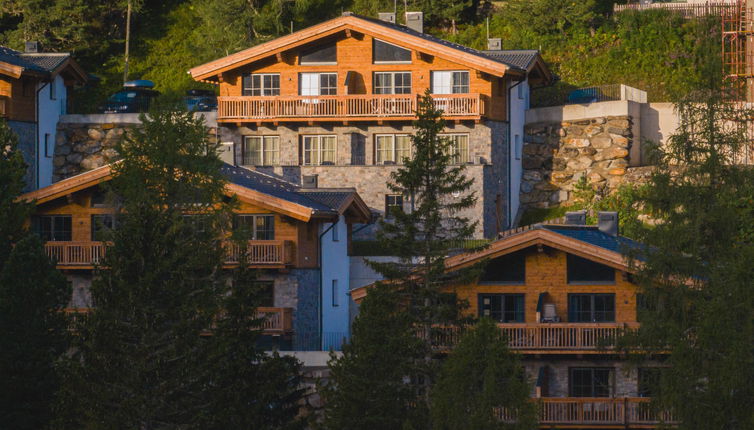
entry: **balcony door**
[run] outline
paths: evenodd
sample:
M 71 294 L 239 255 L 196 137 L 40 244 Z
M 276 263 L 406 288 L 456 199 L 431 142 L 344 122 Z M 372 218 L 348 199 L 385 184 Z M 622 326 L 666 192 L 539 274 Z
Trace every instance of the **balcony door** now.
M 478 308 L 480 317 L 488 317 L 498 322 L 505 323 L 519 323 L 524 322 L 524 312 L 525 302 L 523 294 L 478 294 L 479 303 Z
M 48 215 L 46 216 L 36 216 L 32 218 L 32 231 L 39 235 L 43 241 L 72 241 L 72 215 Z
M 615 375 L 614 368 L 608 367 L 583 367 L 581 368 L 570 368 L 569 381 L 569 389 L 571 397 L 611 397 L 614 393 L 614 377 Z

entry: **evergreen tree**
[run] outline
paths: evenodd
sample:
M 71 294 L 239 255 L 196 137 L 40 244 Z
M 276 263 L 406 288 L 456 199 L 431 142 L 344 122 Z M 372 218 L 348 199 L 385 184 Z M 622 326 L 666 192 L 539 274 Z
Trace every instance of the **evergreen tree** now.
M 506 339 L 501 338 L 497 325 L 490 319 L 484 318 L 472 329 L 465 332 L 459 343 L 443 364 L 437 382 L 432 391 L 432 428 L 439 430 L 486 429 L 530 429 L 536 427 L 536 406 L 529 401 L 530 388 L 523 369 L 517 357 L 508 348 Z M 505 415 L 515 417 L 515 422 L 503 422 L 497 414 L 501 409 L 506 410 Z
M 672 410 L 682 429 L 712 428 L 733 430 L 754 428 L 754 374 L 750 371 L 754 363 L 754 321 L 751 317 L 754 306 L 754 292 L 752 288 L 754 252 L 754 172 L 751 167 L 738 164 L 738 156 L 744 153 L 748 144 L 743 127 L 753 114 L 726 101 L 718 89 L 695 92 L 677 105 L 680 120 L 679 129 L 658 155 L 658 167 L 641 202 L 658 223 L 640 232 L 639 239 L 647 247 L 629 253 L 636 259 L 643 296 L 640 317 L 641 326 L 637 339 L 639 350 L 648 351 L 648 358 L 667 358 L 654 393 L 657 408 Z
M 25 186 L 24 179 L 27 166 L 19 149 L 17 137 L 4 120 L 0 119 L 0 220 L 0 269 L 9 256 L 13 245 L 25 235 L 24 225 L 31 211 L 32 206 L 28 203 L 17 201 Z

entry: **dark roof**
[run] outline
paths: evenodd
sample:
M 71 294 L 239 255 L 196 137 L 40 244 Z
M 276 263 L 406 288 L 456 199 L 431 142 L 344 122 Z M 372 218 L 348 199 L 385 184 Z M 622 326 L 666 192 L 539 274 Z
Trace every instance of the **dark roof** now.
M 335 214 L 345 199 L 356 191 L 351 189 L 338 189 L 334 190 L 320 189 L 309 191 L 303 189 L 299 186 L 290 182 L 256 171 L 241 167 L 224 164 L 221 170 L 231 183 L 241 186 L 309 208 L 318 213 L 330 213 Z
M 378 19 L 351 13 L 350 15 L 391 29 L 399 31 L 412 36 L 419 37 L 428 41 L 446 46 L 454 49 L 486 59 L 496 61 L 514 69 L 525 71 L 526 69 L 517 65 L 475 49 L 451 42 L 428 34 L 415 31 L 403 25 L 395 24 Z
M 527 70 L 529 67 L 539 54 L 539 50 L 487 50 L 482 52 L 486 55 L 504 63 L 509 64 L 522 69 Z
M 543 228 L 571 238 L 615 252 L 622 253 L 628 250 L 638 250 L 642 249 L 642 245 L 634 240 L 621 236 L 613 236 L 599 231 L 598 226 L 578 226 L 554 224 L 546 224 L 538 226 L 538 228 Z
M 70 57 L 70 53 L 24 53 L 5 47 L 0 46 L 0 61 L 24 68 L 24 69 L 43 73 L 48 73 L 52 72 L 56 69 L 66 60 Z

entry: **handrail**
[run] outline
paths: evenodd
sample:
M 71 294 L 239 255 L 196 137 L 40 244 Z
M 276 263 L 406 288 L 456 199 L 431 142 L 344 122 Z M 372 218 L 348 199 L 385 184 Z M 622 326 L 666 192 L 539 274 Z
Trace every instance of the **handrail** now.
M 588 397 L 581 398 L 577 397 L 547 397 L 531 399 L 539 405 L 539 424 L 554 425 L 643 425 L 672 424 L 677 423 L 671 411 L 657 411 L 650 406 L 651 399 L 647 398 L 630 397 L 612 398 Z M 515 422 L 516 414 L 505 408 L 495 408 L 495 414 L 502 422 Z
M 292 308 L 284 307 L 258 307 L 256 311 L 256 317 L 264 319 L 261 327 L 264 332 L 277 332 L 282 333 L 291 332 L 293 328 L 292 319 Z
M 293 245 L 291 241 L 283 240 L 251 240 L 247 242 L 246 251 L 247 263 L 253 265 L 285 265 L 292 264 L 293 260 Z M 228 256 L 226 260 L 226 264 L 238 264 L 241 258 L 242 252 L 241 246 L 233 242 L 230 242 L 226 245 L 228 250 Z
M 56 261 L 56 265 L 75 266 L 92 266 L 100 263 L 104 257 L 107 246 L 106 242 L 94 241 L 79 242 L 67 241 L 50 241 L 45 243 L 44 248 L 48 257 Z

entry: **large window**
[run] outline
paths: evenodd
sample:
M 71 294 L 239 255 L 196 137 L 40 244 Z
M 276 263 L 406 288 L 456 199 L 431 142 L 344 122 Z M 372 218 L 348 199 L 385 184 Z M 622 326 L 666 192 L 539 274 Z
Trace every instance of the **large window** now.
M 302 163 L 305 165 L 334 165 L 336 160 L 336 136 L 326 135 L 311 135 L 302 137 Z
M 613 390 L 612 390 L 614 379 L 614 368 L 570 368 L 570 397 L 611 397 Z
M 256 289 L 258 293 L 259 303 L 258 301 L 260 307 L 274 307 L 274 281 L 252 281 L 252 288 Z
M 337 48 L 335 42 L 324 45 L 316 46 L 316 47 L 305 50 L 300 54 L 300 64 L 305 65 L 310 64 L 314 65 L 325 64 L 337 64 Z
M 402 163 L 404 159 L 411 157 L 411 139 L 409 135 L 375 135 L 375 164 L 396 163 Z
M 110 214 L 91 215 L 91 241 L 102 241 L 107 239 L 108 235 L 116 226 L 116 224 L 114 216 Z
M 403 211 L 403 196 L 400 194 L 387 194 L 385 197 L 385 218 L 392 218 L 395 211 Z
M 497 284 L 516 284 L 520 285 L 525 283 L 525 254 L 522 252 L 517 252 L 503 256 L 498 257 L 489 261 L 484 269 L 480 278 L 480 283 Z
M 253 166 L 273 166 L 279 164 L 279 136 L 247 136 L 244 138 L 243 151 L 243 164 Z
M 280 75 L 275 73 L 276 74 L 247 74 L 243 75 L 243 81 L 242 96 L 280 96 Z
M 236 215 L 234 219 L 234 229 L 248 234 L 250 240 L 274 240 L 275 236 L 274 227 L 274 215 L 243 214 L 241 215 Z
M 583 258 L 568 253 L 567 258 L 567 278 L 569 284 L 615 284 L 615 269 L 605 265 Z
M 411 51 L 389 43 L 374 39 L 373 44 L 373 57 L 374 63 L 411 63 Z
M 469 151 L 469 134 L 444 134 L 439 136 L 448 140 L 449 142 L 448 150 L 451 156 L 451 163 L 458 164 L 467 163 L 471 161 Z
M 432 94 L 460 94 L 469 93 L 469 71 L 433 71 L 431 75 Z
M 412 89 L 410 72 L 374 72 L 374 94 L 410 94 Z
M 300 95 L 305 96 L 330 95 L 337 95 L 337 73 L 300 73 L 300 86 L 299 91 Z
M 615 322 L 615 294 L 568 294 L 568 306 L 569 322 Z
M 479 315 L 489 317 L 496 321 L 505 323 L 524 322 L 524 315 L 525 303 L 523 294 L 478 294 L 479 305 Z
M 48 216 L 36 216 L 32 218 L 32 230 L 39 235 L 43 241 L 72 241 L 72 219 L 71 215 L 50 215 Z

